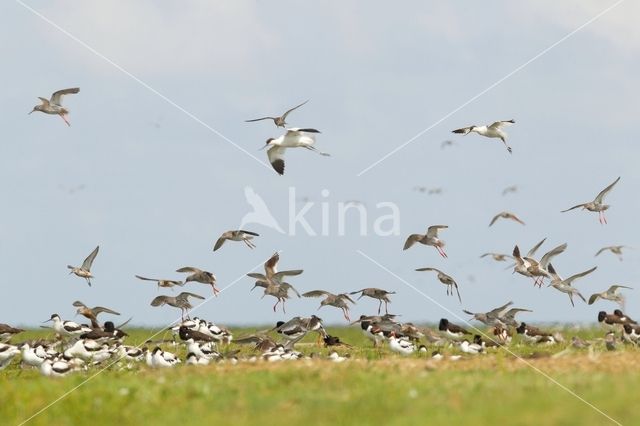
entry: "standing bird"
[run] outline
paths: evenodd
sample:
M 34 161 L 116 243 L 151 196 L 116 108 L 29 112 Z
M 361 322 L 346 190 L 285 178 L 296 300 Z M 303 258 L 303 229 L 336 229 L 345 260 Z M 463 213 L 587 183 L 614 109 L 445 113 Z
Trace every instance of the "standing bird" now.
M 193 293 L 187 292 L 182 292 L 174 297 L 170 296 L 162 295 L 156 297 L 151 301 L 150 305 L 156 307 L 160 306 L 167 305 L 181 309 L 181 315 L 183 322 L 185 318 L 185 314 L 188 314 L 188 311 L 193 307 L 190 303 L 188 298 L 193 297 L 199 299 L 204 300 L 205 298 L 199 295 Z
M 459 291 L 458 285 L 452 277 L 446 274 L 438 269 L 430 267 L 425 267 L 423 268 L 419 268 L 415 271 L 433 271 L 437 273 L 437 277 L 440 282 L 447 286 L 447 295 L 453 295 L 453 289 L 455 288 L 458 297 L 461 304 L 461 297 Z
M 454 133 L 466 135 L 472 132 L 474 132 L 486 137 L 493 138 L 500 138 L 504 144 L 507 149 L 509 153 L 512 153 L 512 149 L 507 143 L 507 134 L 503 131 L 503 127 L 514 123 L 516 122 L 512 119 L 513 120 L 497 121 L 487 126 L 475 126 L 475 125 L 463 128 L 458 129 L 451 131 Z
M 220 291 L 216 285 L 216 278 L 214 274 L 210 272 L 206 271 L 193 267 L 183 267 L 175 271 L 181 273 L 190 273 L 185 280 L 185 284 L 192 281 L 201 283 L 211 285 L 215 297 Z
M 75 267 L 70 265 L 66 266 L 71 270 L 70 274 L 74 274 L 79 277 L 85 278 L 89 286 L 91 286 L 91 279 L 94 278 L 90 271 L 93 262 L 97 255 L 99 251 L 99 246 L 97 246 L 89 255 L 83 262 L 82 267 Z
M 602 224 L 607 224 L 606 218 L 603 212 L 609 209 L 610 205 L 603 204 L 604 199 L 608 192 L 619 182 L 620 178 L 619 176 L 615 181 L 599 193 L 593 201 L 581 204 L 576 205 L 568 209 L 561 211 L 562 212 L 567 212 L 579 208 L 585 209 L 592 212 L 598 212 L 599 216 L 599 222 Z
M 114 315 L 119 315 L 121 314 L 108 308 L 98 306 L 93 308 L 88 307 L 80 301 L 74 301 L 73 306 L 78 308 L 76 314 L 80 314 L 91 321 L 92 327 L 97 328 L 101 328 L 97 320 L 97 316 L 101 313 L 106 313 Z
M 426 245 L 432 246 L 436 248 L 442 257 L 447 258 L 447 254 L 444 252 L 443 248 L 446 243 L 438 238 L 438 233 L 440 229 L 446 229 L 449 227 L 446 225 L 435 225 L 428 227 L 426 235 L 420 234 L 411 234 L 407 239 L 402 250 L 406 250 L 412 246 L 417 242 Z
M 247 122 L 254 122 L 268 119 L 273 120 L 274 124 L 278 127 L 283 127 L 283 128 L 287 125 L 286 120 L 287 116 L 293 111 L 302 106 L 306 104 L 310 100 L 308 100 L 286 111 L 283 115 L 276 117 L 265 117 L 254 119 L 244 121 Z
M 618 288 L 632 289 L 631 287 L 620 285 L 611 285 L 606 291 L 599 293 L 592 294 L 588 300 L 588 304 L 591 305 L 596 302 L 598 298 L 615 302 L 619 304 L 622 309 L 624 309 L 624 297 L 618 293 Z
M 385 309 L 385 314 L 388 314 L 388 303 L 391 302 L 388 296 L 396 293 L 385 290 L 377 288 L 365 288 L 348 294 L 353 295 L 360 293 L 362 294 L 355 300 L 360 300 L 363 296 L 367 296 L 379 300 L 378 315 L 381 311 L 382 304 L 384 301 Z
M 52 94 L 50 99 L 39 97 L 41 104 L 34 106 L 33 110 L 29 114 L 35 111 L 39 111 L 48 114 L 60 116 L 69 127 L 70 123 L 67 118 L 68 110 L 61 105 L 62 97 L 69 94 L 76 94 L 81 90 L 78 88 L 70 88 L 68 89 L 58 90 Z
M 330 154 L 319 151 L 313 146 L 315 143 L 315 138 L 314 134 L 321 133 L 317 130 L 312 128 L 290 128 L 285 134 L 275 138 L 268 138 L 263 148 L 269 147 L 267 151 L 268 158 L 270 163 L 274 169 L 279 175 L 283 175 L 285 167 L 284 155 L 287 148 L 293 148 L 302 147 L 315 152 L 323 156 L 329 156 Z
M 321 290 L 314 290 L 302 294 L 303 297 L 317 297 L 326 296 L 324 300 L 321 301 L 319 309 L 325 306 L 333 306 L 338 308 L 342 310 L 345 319 L 350 322 L 349 313 L 349 306 L 347 302 L 356 303 L 355 301 L 350 298 L 348 294 L 333 294 L 327 291 Z
M 611 246 L 603 247 L 596 252 L 595 256 L 598 256 L 605 251 L 609 251 L 617 256 L 620 261 L 622 261 L 622 249 L 625 248 L 630 248 L 622 245 L 618 245 L 616 246 Z
M 525 225 L 525 223 L 514 214 L 510 212 L 504 211 L 495 215 L 491 221 L 489 225 L 490 228 L 499 218 L 512 220 L 521 224 L 521 225 Z
M 572 306 L 575 306 L 573 299 L 574 294 L 580 297 L 585 303 L 587 302 L 583 295 L 576 289 L 570 284 L 577 279 L 585 276 L 591 273 L 597 269 L 597 267 L 594 267 L 586 271 L 573 275 L 566 279 L 562 279 L 557 273 L 551 263 L 548 266 L 549 273 L 551 274 L 551 283 L 547 286 L 552 286 L 556 289 L 564 293 L 568 294 L 571 302 Z
M 135 277 L 141 280 L 146 281 L 152 281 L 157 283 L 158 289 L 158 291 L 161 287 L 166 288 L 172 288 L 175 286 L 184 286 L 184 282 L 182 281 L 176 280 L 156 279 L 152 278 L 148 278 L 137 275 L 135 275 Z
M 225 232 L 219 237 L 214 246 L 213 251 L 217 251 L 224 244 L 226 240 L 233 241 L 243 241 L 248 247 L 252 249 L 256 247 L 251 241 L 254 236 L 259 236 L 259 234 L 253 232 L 242 230 L 233 230 Z

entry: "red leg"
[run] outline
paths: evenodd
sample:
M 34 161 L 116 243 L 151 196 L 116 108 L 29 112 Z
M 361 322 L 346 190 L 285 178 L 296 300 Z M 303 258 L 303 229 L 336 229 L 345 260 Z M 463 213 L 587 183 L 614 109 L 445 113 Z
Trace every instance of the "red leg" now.
M 63 120 L 68 126 L 71 126 L 69 121 L 67 119 L 64 114 L 59 114 L 60 116 Z

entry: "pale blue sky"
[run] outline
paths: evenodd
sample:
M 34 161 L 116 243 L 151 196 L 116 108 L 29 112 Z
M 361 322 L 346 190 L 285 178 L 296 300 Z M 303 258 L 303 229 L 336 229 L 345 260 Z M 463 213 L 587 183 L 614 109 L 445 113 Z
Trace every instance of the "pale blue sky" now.
M 338 292 L 373 286 L 397 291 L 390 306 L 406 320 L 434 321 L 449 314 L 355 252 L 364 252 L 454 312 L 487 310 L 509 300 L 536 311 L 521 318 L 530 321 L 593 321 L 598 310 L 615 308 L 609 303 L 570 306 L 567 296 L 552 289 L 534 289 L 530 281 L 479 255 L 486 251 L 510 252 L 516 242 L 525 250 L 545 236 L 549 241 L 540 251 L 568 241 L 569 249 L 553 263 L 565 277 L 597 265 L 599 270 L 575 285 L 586 295 L 615 283 L 637 286 L 640 250 L 628 250 L 622 263 L 611 255 L 593 256 L 602 245 L 623 244 L 639 247 L 636 219 L 640 208 L 637 133 L 640 30 L 635 21 L 640 5 L 625 1 L 359 178 L 357 174 L 615 2 L 575 1 L 404 3 L 392 7 L 386 2 L 315 3 L 297 2 L 120 2 L 31 1 L 27 4 L 264 162 L 263 141 L 283 133 L 268 122 L 244 123 L 246 119 L 279 112 L 307 99 L 311 101 L 288 118 L 291 125 L 321 129 L 316 145 L 333 156 L 325 159 L 310 152 L 287 152 L 287 173 L 280 177 L 14 1 L 0 3 L 3 100 L 0 104 L 3 133 L 0 155 L 0 190 L 3 196 L 0 225 L 0 264 L 4 273 L 0 322 L 32 325 L 56 312 L 69 319 L 73 300 L 115 308 L 138 324 L 165 324 L 175 319 L 175 310 L 148 306 L 158 293 L 153 284 L 136 281 L 133 274 L 180 278 L 174 269 L 191 264 L 214 272 L 223 288 L 281 249 L 281 269 L 304 268 L 304 274 L 291 281 L 301 292 L 320 288 Z M 373 218 L 376 202 L 395 202 L 401 211 L 399 237 L 359 236 L 355 220 L 345 236 L 311 237 L 289 237 L 257 225 L 251 229 L 261 234 L 253 251 L 240 244 L 227 244 L 216 254 L 210 250 L 220 232 L 236 227 L 249 208 L 243 195 L 247 185 L 262 196 L 278 220 L 287 223 L 289 186 L 314 201 L 326 200 L 335 218 L 339 201 L 358 199 L 366 203 Z M 271 311 L 272 300 L 260 300 L 250 278 L 243 278 L 196 314 L 223 324 L 272 323 L 285 317 Z M 509 156 L 500 142 L 473 135 L 462 137 L 449 133 L 454 128 L 512 118 L 518 122 L 509 131 L 513 155 Z M 73 126 L 68 129 L 58 117 L 28 113 L 38 99 L 58 89 L 79 86 L 82 92 L 65 99 Z M 432 248 L 418 247 L 402 252 L 405 237 L 438 222 L 451 226 L 442 235 L 450 258 L 443 261 Z M 608 226 L 599 226 L 596 214 L 559 211 L 592 198 L 619 175 L 623 178 L 609 197 Z M 67 275 L 66 264 L 78 264 L 99 243 L 102 249 L 94 264 L 94 287 L 88 288 L 82 279 Z M 437 266 L 459 280 L 463 306 L 431 275 L 412 271 L 419 266 Z M 319 299 L 290 300 L 286 317 L 314 313 Z M 518 213 L 528 225 L 501 222 L 488 229 L 490 218 L 502 209 Z M 638 316 L 640 288 L 628 293 L 628 314 Z M 417 185 L 444 187 L 442 196 L 429 196 L 411 191 Z M 351 314 L 373 313 L 378 303 L 362 298 Z M 341 322 L 339 310 L 324 308 L 319 312 L 326 322 Z M 502 198 L 503 187 L 518 183 L 521 192 Z M 313 227 L 320 228 L 320 206 L 308 216 Z M 209 296 L 207 287 L 192 283 L 184 289 Z M 458 145 L 441 151 L 440 142 L 453 138 Z M 79 185 L 86 188 L 71 195 L 65 189 Z

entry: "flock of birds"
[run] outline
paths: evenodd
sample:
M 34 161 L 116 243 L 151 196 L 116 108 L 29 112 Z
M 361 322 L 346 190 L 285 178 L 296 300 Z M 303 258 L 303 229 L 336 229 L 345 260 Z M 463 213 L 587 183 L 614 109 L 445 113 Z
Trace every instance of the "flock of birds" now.
M 205 300 L 204 296 L 191 292 L 183 291 L 174 296 L 162 295 L 154 297 L 149 304 L 154 307 L 169 306 L 180 310 L 181 321 L 171 329 L 174 338 L 160 341 L 147 341 L 144 345 L 130 346 L 123 344 L 128 334 L 122 329 L 129 321 L 117 326 L 111 321 L 99 323 L 98 314 L 121 315 L 114 310 L 100 306 L 91 308 L 79 301 L 73 303 L 77 313 L 88 319 L 91 324 L 81 324 L 53 314 L 48 321 L 56 335 L 54 339 L 43 339 L 12 343 L 8 342 L 24 330 L 0 323 L 0 369 L 6 368 L 19 354 L 21 365 L 38 368 L 44 376 L 61 376 L 94 366 L 115 365 L 130 369 L 135 362 L 143 362 L 152 368 L 173 367 L 183 362 L 180 356 L 165 349 L 167 345 L 185 345 L 184 364 L 204 365 L 214 362 L 268 362 L 318 357 L 301 353 L 294 346 L 310 333 L 317 333 L 320 344 L 333 348 L 327 359 L 343 363 L 349 356 L 340 355 L 335 348 L 349 349 L 350 345 L 327 333 L 321 318 L 315 315 L 280 321 L 271 329 L 233 339 L 231 331 L 210 321 L 188 316 L 194 299 Z M 338 309 L 351 325 L 357 324 L 376 348 L 386 343 L 390 350 L 404 355 L 427 352 L 427 345 L 434 347 L 430 357 L 441 359 L 445 357 L 438 348 L 452 345 L 464 354 L 478 354 L 496 347 L 508 347 L 515 333 L 534 345 L 552 345 L 566 341 L 560 333 L 547 331 L 516 320 L 517 313 L 533 312 L 529 309 L 512 307 L 512 301 L 487 312 L 462 311 L 491 329 L 486 335 L 477 329 L 471 331 L 444 318 L 439 321 L 437 330 L 399 321 L 397 316 L 389 313 L 389 305 L 395 292 L 377 288 L 366 288 L 337 294 L 321 289 L 301 293 L 289 282 L 303 273 L 303 269 L 279 270 L 280 253 L 274 253 L 264 264 L 264 273 L 248 273 L 248 277 L 255 280 L 252 290 L 258 287 L 264 290 L 262 297 L 269 296 L 275 298 L 274 313 L 279 306 L 286 315 L 285 303 L 293 297 L 321 298 L 319 309 L 326 306 Z M 558 245 L 540 257 L 536 257 L 537 250 L 545 243 L 546 237 L 523 255 L 516 244 L 511 255 L 502 253 L 484 253 L 481 258 L 489 257 L 498 262 L 513 261 L 513 272 L 532 280 L 534 286 L 542 287 L 546 278 L 549 287 L 566 294 L 573 306 L 576 297 L 591 305 L 600 300 L 616 302 L 620 306 L 611 313 L 600 311 L 596 320 L 611 330 L 602 338 L 608 350 L 614 349 L 618 335 L 625 342 L 637 345 L 640 334 L 640 325 L 623 313 L 625 300 L 618 290 L 632 288 L 616 284 L 587 298 L 573 285 L 575 281 L 592 273 L 597 267 L 563 278 L 550 261 L 567 250 L 567 243 Z M 288 148 L 302 147 L 327 156 L 313 147 L 318 130 L 311 128 L 288 128 L 283 136 L 268 139 L 265 146 L 270 163 L 278 174 L 284 174 L 284 154 Z M 211 272 L 191 266 L 176 269 L 178 273 L 187 274 L 184 280 L 135 276 L 139 280 L 156 283 L 159 288 L 182 287 L 191 282 L 210 286 L 215 297 L 220 293 L 215 275 Z M 403 246 L 404 251 L 419 244 L 434 247 L 442 257 L 446 259 L 445 244 L 439 234 L 447 229 L 448 225 L 432 225 L 422 234 L 410 234 Z M 61 102 L 65 95 L 80 93 L 78 87 L 56 91 L 49 100 L 44 98 L 31 110 L 59 116 L 69 125 L 68 112 Z M 470 126 L 454 130 L 455 134 L 467 135 L 473 133 L 501 140 L 508 151 L 512 152 L 503 129 L 515 120 L 498 121 L 486 126 Z M 579 209 L 598 212 L 600 224 L 606 224 L 604 199 L 621 179 L 617 178 L 591 201 L 573 206 L 563 212 Z M 254 240 L 259 234 L 245 230 L 230 230 L 223 233 L 214 244 L 213 251 L 220 250 L 226 242 L 240 242 L 252 249 L 256 247 Z M 415 270 L 434 273 L 438 281 L 446 286 L 446 295 L 455 295 L 462 305 L 461 289 L 455 279 L 440 269 L 428 266 Z M 79 266 L 68 266 L 70 273 L 84 279 L 90 287 L 93 277 L 91 268 L 100 250 L 97 246 Z M 350 317 L 350 307 L 365 296 L 378 302 L 377 315 L 362 315 L 353 322 Z M 309 101 L 290 109 L 280 116 L 252 119 L 247 122 L 272 120 L 277 127 L 285 127 L 288 115 Z M 500 219 L 525 224 L 518 216 L 510 212 L 500 212 L 489 222 L 490 227 Z M 241 351 L 230 349 L 230 344 L 253 345 L 252 355 L 241 355 Z M 575 348 L 593 347 L 595 341 L 587 342 L 573 335 L 571 343 Z M 610 246 L 598 250 L 596 256 L 608 250 L 621 258 L 623 246 Z M 440 189 L 416 188 L 419 192 L 440 193 Z M 505 189 L 503 195 L 518 190 L 513 186 Z M 446 140 L 442 148 L 454 143 Z M 460 354 L 448 356 L 454 361 Z

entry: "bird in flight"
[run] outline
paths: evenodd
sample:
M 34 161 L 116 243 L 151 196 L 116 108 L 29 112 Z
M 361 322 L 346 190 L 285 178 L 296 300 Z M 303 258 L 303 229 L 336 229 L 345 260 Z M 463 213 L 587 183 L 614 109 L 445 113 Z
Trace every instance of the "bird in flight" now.
M 269 138 L 263 148 L 268 147 L 267 153 L 270 164 L 279 175 L 283 175 L 285 167 L 284 155 L 287 148 L 293 148 L 302 147 L 315 152 L 323 156 L 329 156 L 329 154 L 319 151 L 313 146 L 315 143 L 315 135 L 321 132 L 311 128 L 290 128 L 285 134 L 275 138 Z
M 268 116 L 255 119 L 247 120 L 244 122 L 254 122 L 264 120 L 273 120 L 274 124 L 278 127 L 285 127 L 287 123 L 286 124 L 286 119 L 289 114 L 293 111 L 306 104 L 310 100 L 308 100 L 288 110 L 280 116 L 276 117 L 272 117 Z
M 619 181 L 621 177 L 618 177 L 615 181 L 600 192 L 593 201 L 576 205 L 568 209 L 561 211 L 562 213 L 567 212 L 579 208 L 585 209 L 592 212 L 598 212 L 599 216 L 599 222 L 602 224 L 607 224 L 606 218 L 604 214 L 605 210 L 609 209 L 610 205 L 603 204 L 604 198 L 613 188 Z
M 41 104 L 35 106 L 30 113 L 37 111 L 52 115 L 59 115 L 69 127 L 70 123 L 67 118 L 69 111 L 62 106 L 61 102 L 64 95 L 79 93 L 80 89 L 78 88 L 70 88 L 68 89 L 58 90 L 52 94 L 50 99 L 39 97 Z
M 472 126 L 456 129 L 451 132 L 453 133 L 466 135 L 473 132 L 486 137 L 493 138 L 500 138 L 504 144 L 507 149 L 509 153 L 512 153 L 512 149 L 507 143 L 507 135 L 505 131 L 504 133 L 503 127 L 515 123 L 514 119 L 510 120 L 497 121 L 489 125 L 481 126 L 472 125 Z
M 490 228 L 498 219 L 507 219 L 512 220 L 519 223 L 523 225 L 525 225 L 525 223 L 514 214 L 510 212 L 504 211 L 495 215 L 491 221 L 489 225 Z
M 99 246 L 97 246 L 87 257 L 83 262 L 82 266 L 76 267 L 70 265 L 66 266 L 71 270 L 70 274 L 74 274 L 79 277 L 86 279 L 88 285 L 91 286 L 91 279 L 93 276 L 90 270 L 93 262 L 97 255 L 99 250 Z

